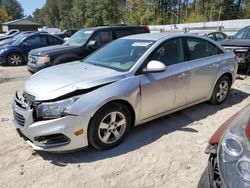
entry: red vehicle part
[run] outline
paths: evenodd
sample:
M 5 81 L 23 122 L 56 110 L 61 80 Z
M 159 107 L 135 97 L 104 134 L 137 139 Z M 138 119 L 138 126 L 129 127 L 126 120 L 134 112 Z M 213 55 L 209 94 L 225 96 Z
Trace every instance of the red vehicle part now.
M 228 128 L 230 124 L 238 114 L 242 111 L 248 106 L 250 105 L 247 105 L 247 106 L 235 114 L 226 121 L 221 125 L 210 139 L 209 142 L 209 144 L 219 144 L 219 142 L 226 129 Z M 248 127 L 246 131 L 247 131 L 247 135 L 250 140 L 250 123 L 249 121 Z
M 250 121 L 249 119 L 248 125 L 246 131 L 247 138 L 250 140 Z

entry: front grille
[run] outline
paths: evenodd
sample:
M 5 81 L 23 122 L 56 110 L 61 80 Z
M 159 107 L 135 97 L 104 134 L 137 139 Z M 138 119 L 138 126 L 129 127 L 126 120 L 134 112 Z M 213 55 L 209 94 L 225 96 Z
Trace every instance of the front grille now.
M 24 126 L 25 124 L 25 118 L 20 114 L 14 111 L 14 118 L 17 123 L 21 126 Z

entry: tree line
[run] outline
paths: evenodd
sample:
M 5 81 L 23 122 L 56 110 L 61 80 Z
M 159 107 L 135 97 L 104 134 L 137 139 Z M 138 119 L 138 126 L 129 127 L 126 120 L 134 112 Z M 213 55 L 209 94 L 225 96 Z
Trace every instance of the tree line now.
M 18 1 L 14 0 L 0 0 L 0 25 L 5 22 L 8 21 L 21 18 L 24 17 L 23 10 L 22 6 L 21 5 Z
M 32 15 L 28 16 L 28 18 L 43 25 L 51 27 L 58 27 L 63 29 L 89 27 L 97 25 L 103 25 L 120 23 L 137 24 L 148 24 L 152 25 L 161 24 L 172 24 L 192 22 L 215 21 L 220 20 L 239 19 L 250 18 L 250 0 L 70 0 L 47 0 L 43 8 L 35 10 Z M 0 0 L 0 22 L 4 17 L 4 20 L 16 19 L 23 17 L 23 10 L 20 4 L 15 0 Z

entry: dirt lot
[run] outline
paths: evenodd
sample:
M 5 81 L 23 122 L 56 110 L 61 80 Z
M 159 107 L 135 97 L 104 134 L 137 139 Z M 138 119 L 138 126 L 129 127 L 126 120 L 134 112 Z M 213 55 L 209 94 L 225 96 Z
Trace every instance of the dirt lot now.
M 24 80 L 30 76 L 25 66 L 19 67 L 0 67 L 0 187 L 97 187 L 176 187 L 184 187 L 189 188 L 196 187 L 198 181 L 207 161 L 207 157 L 204 153 L 209 138 L 216 129 L 229 117 L 250 102 L 250 78 L 243 81 L 240 80 L 236 81 L 228 99 L 223 105 L 218 106 L 214 106 L 204 103 L 170 115 L 148 123 L 133 129 L 128 137 L 123 144 L 116 148 L 108 151 L 97 151 L 91 148 L 88 148 L 77 152 L 65 154 L 37 153 L 19 137 L 13 125 L 11 103 L 13 93 L 17 89 L 22 89 Z

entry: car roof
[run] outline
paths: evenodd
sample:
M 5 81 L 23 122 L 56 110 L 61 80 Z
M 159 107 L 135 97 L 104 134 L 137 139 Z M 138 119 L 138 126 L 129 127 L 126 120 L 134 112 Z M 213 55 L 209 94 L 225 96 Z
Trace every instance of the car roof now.
M 28 33 L 24 35 L 24 37 L 20 40 L 24 40 L 32 36 L 40 35 L 44 35 L 51 36 L 58 39 L 59 40 L 63 41 L 63 39 L 60 39 L 62 38 L 55 36 L 57 35 L 50 34 L 46 32 L 42 32 L 38 31 L 33 33 Z
M 169 38 L 190 36 L 198 38 L 200 38 L 204 39 L 204 37 L 203 36 L 199 36 L 194 34 L 190 34 L 174 33 L 147 33 L 143 34 L 139 34 L 127 36 L 122 38 L 122 39 L 126 39 L 143 40 L 147 40 L 158 41 L 162 39 L 167 39 Z
M 92 30 L 94 31 L 102 29 L 119 29 L 134 28 L 140 28 L 144 26 L 136 25 L 109 25 L 107 26 L 100 26 L 88 28 L 84 28 L 83 30 Z

